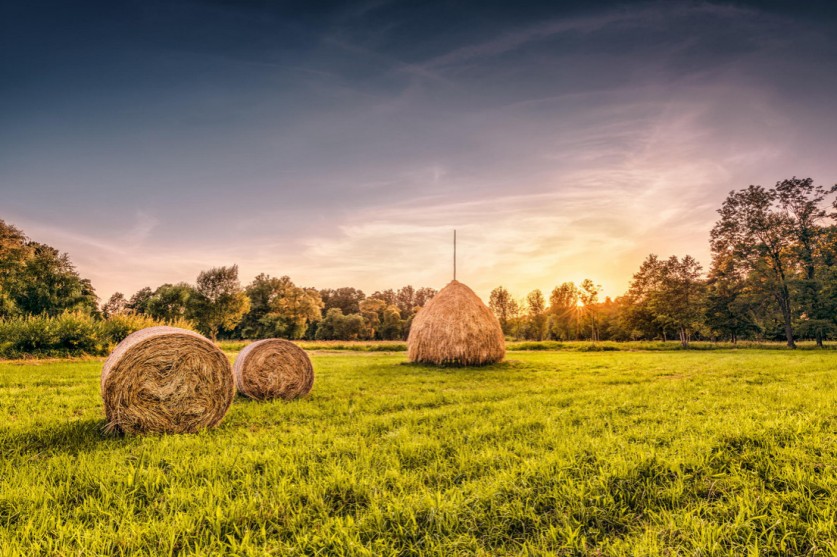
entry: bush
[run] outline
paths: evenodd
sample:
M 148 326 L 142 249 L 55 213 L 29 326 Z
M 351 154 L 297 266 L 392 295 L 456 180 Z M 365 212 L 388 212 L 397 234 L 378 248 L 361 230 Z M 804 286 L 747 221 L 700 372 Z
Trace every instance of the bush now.
M 183 320 L 168 323 L 154 320 L 146 316 L 134 315 L 116 315 L 104 320 L 99 320 L 86 313 L 74 312 L 51 317 L 45 315 L 0 319 L 0 358 L 16 358 L 30 356 L 60 357 L 82 355 L 105 355 L 119 342 L 131 333 L 143 328 L 160 325 L 170 325 L 193 330 L 191 323 Z

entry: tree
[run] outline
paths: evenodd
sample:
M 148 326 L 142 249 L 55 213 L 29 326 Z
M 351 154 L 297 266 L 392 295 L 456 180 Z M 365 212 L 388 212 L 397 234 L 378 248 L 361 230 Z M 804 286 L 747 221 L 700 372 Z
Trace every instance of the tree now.
M 323 311 L 327 313 L 332 308 L 339 308 L 344 315 L 359 313 L 359 303 L 366 298 L 364 291 L 350 287 L 345 287 L 336 289 L 325 289 L 318 291 L 323 303 Z
M 400 313 L 397 306 L 393 304 L 388 304 L 385 300 L 371 296 L 360 303 L 361 314 L 364 320 L 366 329 L 366 336 L 371 339 L 390 340 L 401 338 L 403 324 Z
M 377 291 L 370 295 L 369 298 L 381 300 L 385 302 L 387 306 L 392 305 L 397 305 L 397 296 L 394 290 L 389 289 L 382 291 Z
M 837 185 L 828 191 L 824 187 L 814 185 L 811 178 L 799 179 L 794 177 L 777 183 L 775 187 L 780 210 L 786 214 L 795 241 L 793 249 L 800 271 L 794 289 L 798 297 L 798 303 L 803 313 L 801 317 L 800 333 L 815 337 L 818 347 L 823 347 L 823 337 L 830 331 L 833 312 L 829 311 L 831 305 L 820 295 L 823 285 L 821 278 L 823 267 L 823 249 L 827 249 L 823 242 L 827 238 L 826 229 L 822 224 L 829 216 L 822 203 L 829 194 L 837 190 Z
M 21 230 L 0 220 L 0 317 L 19 315 L 45 314 L 54 316 L 67 311 L 80 311 L 95 314 L 98 310 L 98 298 L 89 280 L 81 278 L 67 255 L 47 245 L 29 240 Z
M 119 315 L 123 314 L 128 310 L 127 305 L 127 301 L 124 295 L 120 292 L 115 292 L 102 307 L 102 313 L 105 318 L 109 318 L 114 315 Z
M 755 320 L 755 311 L 758 305 L 753 303 L 749 290 L 746 278 L 736 268 L 733 260 L 728 257 L 717 257 L 713 261 L 707 281 L 705 321 L 710 329 L 735 343 L 740 338 L 753 333 L 758 330 Z
M 517 302 L 504 287 L 500 286 L 491 291 L 489 302 L 489 306 L 497 318 L 505 335 L 511 334 L 512 322 L 518 315 L 519 311 L 519 306 Z
M 362 315 L 356 313 L 347 315 L 344 315 L 340 308 L 332 307 L 327 311 L 326 315 L 320 323 L 317 329 L 315 338 L 319 340 L 357 340 L 361 338 L 364 333 L 365 325 Z
M 750 273 L 758 275 L 764 288 L 773 296 L 783 317 L 786 340 L 789 347 L 795 348 L 792 324 L 792 305 L 790 293 L 790 273 L 792 269 L 791 252 L 790 222 L 785 214 L 775 211 L 773 206 L 777 198 L 776 190 L 769 190 L 760 186 L 752 185 L 745 189 L 731 192 L 718 211 L 721 217 L 711 231 L 711 246 L 714 257 L 731 257 Z
M 27 244 L 28 240 L 21 230 L 0 220 L 0 317 L 7 317 L 19 313 L 15 300 L 20 285 L 22 271 L 31 252 Z
M 438 292 L 437 290 L 429 287 L 420 287 L 415 293 L 413 302 L 415 308 L 421 308 L 425 306 Z
M 189 297 L 189 315 L 195 322 L 199 330 L 210 337 L 214 341 L 222 328 L 231 330 L 237 325 L 250 306 L 250 301 L 239 282 L 237 264 L 230 267 L 212 268 L 199 274 L 196 283 L 194 294 Z
M 598 296 L 601 286 L 594 283 L 589 279 L 584 279 L 581 284 L 577 294 L 582 305 L 582 315 L 586 323 L 590 326 L 591 338 L 596 343 L 599 339 L 599 327 L 596 306 L 598 302 Z
M 570 340 L 577 338 L 579 317 L 578 292 L 573 282 L 564 282 L 563 284 L 554 288 L 550 295 L 550 303 L 548 311 L 548 328 L 551 339 Z
M 319 290 L 297 287 L 287 275 L 277 278 L 264 274 L 259 274 L 245 290 L 251 301 L 251 307 L 239 326 L 239 335 L 245 338 L 259 338 L 278 337 L 292 339 L 303 338 L 314 323 L 318 323 L 322 318 L 322 309 L 324 305 Z
M 13 286 L 12 299 L 17 310 L 26 315 L 46 314 L 54 316 L 67 311 L 82 311 L 86 313 L 95 313 L 98 308 L 98 298 L 89 280 L 81 278 L 70 261 L 68 255 L 44 244 L 29 241 L 27 245 L 29 252 L 23 267 L 17 274 L 18 282 Z
M 272 324 L 266 324 L 261 321 L 272 311 L 273 300 L 287 288 L 294 287 L 289 277 L 285 276 L 277 278 L 261 273 L 245 288 L 245 292 L 250 300 L 250 307 L 237 327 L 237 335 L 243 338 L 250 339 L 269 338 L 272 333 Z
M 627 318 L 632 328 L 643 330 L 659 330 L 665 340 L 667 331 L 676 331 L 682 346 L 687 347 L 692 333 L 701 325 L 704 313 L 705 301 L 705 283 L 701 277 L 701 266 L 695 259 L 688 255 L 679 260 L 675 255 L 666 260 L 660 260 L 656 255 L 650 254 L 633 277 L 626 299 L 627 303 Z
M 653 300 L 653 309 L 659 321 L 664 322 L 677 331 L 682 346 L 687 348 L 692 333 L 702 324 L 705 305 L 705 283 L 701 277 L 702 266 L 691 256 L 687 255 L 680 260 L 675 256 L 671 256 L 663 265 L 660 285 L 661 289 Z
M 828 216 L 822 208 L 825 198 L 837 189 L 826 190 L 813 184 L 812 180 L 794 178 L 780 182 L 770 189 L 757 185 L 731 192 L 718 211 L 721 217 L 710 233 L 713 258 L 732 258 L 747 276 L 751 283 L 773 299 L 782 318 L 784 334 L 788 347 L 795 348 L 793 319 L 798 313 L 818 317 L 823 308 L 818 292 L 821 288 L 816 279 L 816 254 L 821 243 L 822 221 Z M 820 344 L 822 339 L 820 334 L 817 339 Z
M 529 293 L 526 298 L 527 316 L 527 320 L 526 335 L 528 339 L 541 341 L 545 338 L 547 330 L 546 302 L 542 293 L 538 288 Z
M 160 286 L 147 301 L 146 306 L 146 310 L 149 315 L 155 319 L 167 321 L 174 321 L 182 318 L 186 318 L 188 312 L 190 299 L 195 294 L 195 289 L 187 283 L 182 282 L 173 285 L 168 283 Z
M 148 304 L 154 293 L 150 287 L 144 287 L 135 293 L 128 302 L 127 308 L 137 314 L 148 314 Z
M 403 322 L 401 318 L 401 314 L 397 306 L 393 305 L 389 305 L 384 310 L 381 316 L 380 337 L 383 340 L 396 340 L 402 338 Z
M 410 284 L 399 289 L 396 293 L 396 304 L 401 315 L 408 316 L 414 313 L 415 307 L 415 297 L 416 291 Z
M 271 311 L 261 322 L 271 324 L 276 336 L 292 339 L 301 339 L 309 329 L 309 325 L 320 321 L 323 304 L 316 289 L 295 287 L 292 283 L 281 291 L 271 304 Z

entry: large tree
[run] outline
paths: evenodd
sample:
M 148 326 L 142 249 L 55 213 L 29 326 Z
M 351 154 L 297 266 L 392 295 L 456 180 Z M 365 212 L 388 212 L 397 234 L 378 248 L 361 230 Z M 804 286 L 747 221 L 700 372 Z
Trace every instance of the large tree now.
M 701 266 L 695 259 L 687 255 L 680 259 L 675 256 L 663 261 L 652 253 L 646 259 L 633 277 L 629 290 L 624 299 L 626 306 L 626 319 L 631 329 L 646 331 L 659 331 L 665 340 L 668 331 L 676 332 L 683 347 L 688 346 L 692 334 L 702 323 L 705 304 L 705 283 L 701 276 Z
M 742 276 L 740 270 L 736 268 L 734 260 L 730 257 L 716 257 L 713 261 L 707 280 L 705 321 L 713 335 L 718 334 L 736 343 L 738 339 L 752 334 L 758 331 L 756 320 L 758 304 L 753 298 L 752 292 L 746 276 Z
M 89 280 L 81 278 L 70 261 L 68 255 L 44 244 L 29 240 L 21 230 L 0 220 L 0 317 L 4 316 L 40 314 L 56 315 L 66 311 L 81 311 L 94 314 L 98 309 L 98 300 Z
M 820 299 L 816 259 L 821 244 L 823 224 L 828 215 L 822 207 L 827 196 L 835 191 L 816 186 L 810 178 L 800 179 L 796 177 L 779 182 L 771 189 L 755 184 L 738 191 L 732 191 L 718 211 L 721 217 L 710 233 L 713 258 L 732 258 L 754 284 L 773 299 L 782 318 L 785 339 L 789 347 L 794 348 L 794 318 L 804 313 L 809 317 L 817 317 L 823 306 Z
M 199 330 L 215 341 L 221 328 L 231 330 L 237 325 L 250 306 L 250 301 L 239 282 L 237 264 L 229 267 L 220 267 L 201 272 L 197 279 L 194 294 L 189 299 L 189 317 L 194 320 Z
M 278 337 L 292 339 L 303 338 L 314 323 L 319 322 L 322 318 L 323 302 L 318 291 L 314 289 L 297 287 L 287 275 L 278 278 L 260 273 L 246 289 L 251 301 L 250 311 L 244 316 L 239 327 L 239 334 L 244 338 L 259 338 Z
M 80 310 L 90 314 L 98 310 L 98 299 L 89 280 L 80 277 L 66 254 L 59 253 L 56 249 L 40 243 L 30 242 L 31 252 L 22 271 L 14 300 L 17 307 L 23 314 L 41 314 L 56 315 L 69 310 Z

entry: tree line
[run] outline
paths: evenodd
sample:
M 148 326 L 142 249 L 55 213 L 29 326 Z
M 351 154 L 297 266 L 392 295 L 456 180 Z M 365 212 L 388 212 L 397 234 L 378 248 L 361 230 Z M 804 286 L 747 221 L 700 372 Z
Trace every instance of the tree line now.
M 769 187 L 754 185 L 730 193 L 718 211 L 719 217 L 710 234 L 712 261 L 707 274 L 692 256 L 662 258 L 650 253 L 635 274 L 624 296 L 601 299 L 601 286 L 587 278 L 578 285 L 568 281 L 554 288 L 548 298 L 538 289 L 518 301 L 502 285 L 493 290 L 488 301 L 507 337 L 535 340 L 679 340 L 685 347 L 693 339 L 724 340 L 754 339 L 783 340 L 792 348 L 798 338 L 814 339 L 820 345 L 837 334 L 837 213 L 836 186 L 827 189 L 806 178 L 793 177 Z M 143 288 L 128 298 L 118 291 L 100 307 L 91 282 L 79 276 L 66 254 L 27 238 L 22 231 L 0 220 L 0 318 L 80 312 L 104 318 L 131 313 L 161 321 L 188 320 L 210 338 L 280 338 L 332 340 L 390 340 L 406 338 L 415 313 L 437 293 L 433 288 L 409 286 L 366 294 L 357 288 L 320 289 L 298 286 L 287 276 L 273 277 L 262 273 L 246 286 L 240 284 L 237 266 L 219 267 L 200 272 L 194 284 L 180 283 Z
M 186 283 L 165 284 L 153 290 L 147 286 L 128 298 L 117 292 L 102 306 L 103 316 L 130 313 L 146 315 L 157 320 L 191 320 L 199 330 L 213 339 L 220 338 L 246 339 L 273 338 L 330 340 L 395 340 L 404 338 L 416 313 L 437 291 L 427 287 L 417 288 L 408 285 L 396 290 L 377 291 L 368 296 L 361 290 L 351 287 L 324 289 L 296 286 L 288 276 L 277 277 L 261 274 L 243 288 L 238 277 L 238 266 L 211 268 L 200 273 L 194 286 Z
M 579 286 L 567 282 L 552 290 L 548 306 L 542 291 L 534 290 L 522 301 L 515 301 L 502 286 L 492 291 L 489 302 L 507 335 L 533 340 L 554 339 L 625 340 L 678 339 L 685 347 L 693 339 L 736 341 L 740 339 L 782 340 L 794 348 L 798 338 L 815 340 L 818 346 L 837 333 L 837 214 L 836 185 L 828 189 L 814 184 L 812 179 L 792 177 L 769 187 L 754 185 L 730 193 L 718 211 L 720 217 L 710 232 L 712 262 L 707 274 L 692 256 L 661 258 L 651 253 L 633 276 L 628 293 L 615 299 L 599 300 L 600 287 L 588 279 Z

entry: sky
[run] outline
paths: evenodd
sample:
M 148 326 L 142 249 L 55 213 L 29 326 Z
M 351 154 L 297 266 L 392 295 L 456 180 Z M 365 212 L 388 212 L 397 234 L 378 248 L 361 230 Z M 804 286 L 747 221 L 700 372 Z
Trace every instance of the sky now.
M 100 297 L 181 281 L 193 282 L 202 269 L 237 263 L 244 285 L 259 273 L 290 276 L 297 285 L 325 288 L 353 286 L 369 292 L 408 285 L 442 288 L 452 277 L 452 230 L 458 237 L 457 277 L 484 298 L 500 284 L 519 297 L 538 287 L 546 294 L 559 283 L 592 278 L 612 298 L 623 293 L 646 255 L 693 255 L 708 269 L 711 262 L 707 236 L 729 191 L 799 175 L 828 186 L 837 182 L 837 15 L 834 2 L 406 2 L 379 0 L 353 3 L 244 1 L 0 2 L 0 218 L 24 230 L 29 237 L 67 252 L 82 276 L 91 279 Z

